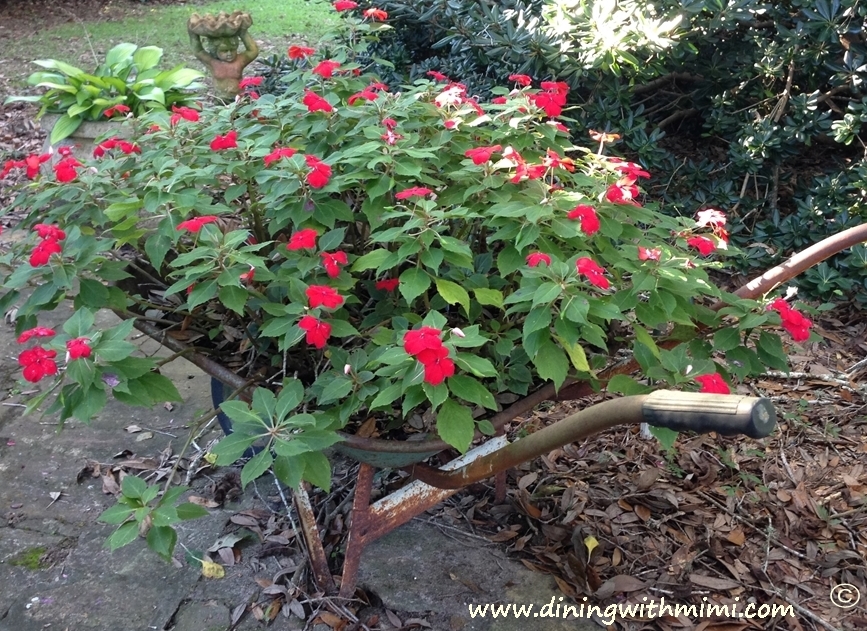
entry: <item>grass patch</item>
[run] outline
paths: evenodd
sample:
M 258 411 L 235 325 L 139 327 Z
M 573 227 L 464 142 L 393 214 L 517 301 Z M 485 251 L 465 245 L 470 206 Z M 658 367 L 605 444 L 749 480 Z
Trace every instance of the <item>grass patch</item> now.
M 39 69 L 28 61 L 41 58 L 54 58 L 76 65 L 87 71 L 93 69 L 113 45 L 127 41 L 141 46 L 156 45 L 165 50 L 161 67 L 169 68 L 180 63 L 201 70 L 201 65 L 192 54 L 185 24 L 190 14 L 240 10 L 251 12 L 254 23 L 250 32 L 260 45 L 260 59 L 283 52 L 290 43 L 316 43 L 340 19 L 327 0 L 218 0 L 180 6 L 149 6 L 145 3 L 126 12 L 133 14 L 121 19 L 106 19 L 102 16 L 79 16 L 82 20 L 28 33 L 26 37 L 6 40 L 0 44 L 0 57 L 5 63 L 5 76 L 16 79 L 23 87 L 28 74 Z M 255 70 L 255 63 L 249 70 Z
M 31 570 L 37 570 L 41 568 L 41 559 L 46 551 L 45 547 L 39 546 L 21 552 L 17 554 L 7 562 L 11 565 L 21 567 Z

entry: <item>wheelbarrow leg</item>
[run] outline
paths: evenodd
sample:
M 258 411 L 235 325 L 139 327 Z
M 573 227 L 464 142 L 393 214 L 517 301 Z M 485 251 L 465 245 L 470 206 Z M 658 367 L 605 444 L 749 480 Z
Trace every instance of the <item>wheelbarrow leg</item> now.
M 366 544 L 366 532 L 369 521 L 370 503 L 374 473 L 374 467 L 365 463 L 361 463 L 357 478 L 354 500 L 346 550 L 339 596 L 343 598 L 351 598 L 354 594 L 361 555 Z
M 306 487 L 306 483 L 302 483 L 293 495 L 295 507 L 299 517 L 304 538 L 306 543 L 315 581 L 317 588 L 328 594 L 333 593 L 335 589 L 333 578 L 330 572 L 314 514 Z

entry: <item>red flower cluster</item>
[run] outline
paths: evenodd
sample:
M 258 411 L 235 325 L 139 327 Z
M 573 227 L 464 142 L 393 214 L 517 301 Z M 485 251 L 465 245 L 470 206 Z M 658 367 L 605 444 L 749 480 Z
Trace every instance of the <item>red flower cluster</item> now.
M 649 249 L 638 245 L 638 259 L 642 261 L 648 260 L 652 260 L 659 261 L 661 254 L 661 248 L 657 248 Z
M 567 157 L 562 157 L 553 150 L 548 148 L 542 163 L 546 168 L 564 168 L 570 173 L 575 171 L 575 167 L 572 159 Z
M 695 381 L 701 384 L 700 392 L 704 393 L 723 394 L 730 394 L 731 391 L 728 385 L 719 373 L 714 373 L 712 374 L 699 376 L 695 377 Z
M 9 160 L 5 162 L 3 169 L 0 173 L 0 179 L 4 179 L 12 169 L 25 168 L 27 177 L 32 180 L 36 178 L 39 173 L 39 166 L 50 159 L 50 153 L 38 155 L 34 154 L 29 156 L 23 160 Z
M 531 77 L 527 75 L 521 74 L 513 74 L 508 77 L 508 81 L 513 81 L 518 84 L 523 86 L 527 86 L 531 85 L 532 81 Z
M 314 249 L 316 246 L 316 240 L 319 234 L 313 229 L 307 228 L 294 233 L 290 237 L 289 241 L 286 246 L 287 250 L 294 251 L 304 249 Z
M 581 257 L 576 262 L 577 271 L 580 275 L 584 275 L 591 284 L 602 289 L 608 289 L 610 285 L 608 279 L 604 276 L 605 270 L 594 261 L 587 257 Z
M 58 254 L 62 252 L 62 248 L 58 242 L 64 240 L 66 236 L 65 232 L 56 226 L 44 224 L 37 224 L 34 228 L 41 240 L 34 249 L 31 254 L 29 260 L 31 266 L 35 267 L 46 265 L 49 261 L 52 254 Z
M 237 148 L 237 130 L 232 130 L 223 135 L 218 135 L 211 141 L 210 145 L 211 151 L 217 151 L 234 148 Z
M 635 199 L 640 194 L 637 186 L 633 185 L 624 185 L 616 183 L 609 186 L 605 195 L 607 201 L 617 204 L 629 204 L 635 206 L 641 205 Z
M 40 327 L 38 326 L 33 328 L 23 331 L 17 339 L 17 344 L 23 344 L 34 338 L 51 337 L 56 334 L 54 330 L 46 327 Z
M 509 146 L 504 149 L 502 153 L 503 157 L 511 162 L 516 166 L 516 173 L 510 180 L 511 183 L 517 184 L 525 177 L 532 180 L 541 178 L 545 174 L 546 168 L 543 164 L 536 165 L 528 164 L 518 152 L 513 147 Z
M 63 148 L 58 152 L 64 157 L 53 166 L 57 180 L 62 183 L 67 183 L 72 181 L 77 177 L 77 173 L 76 169 L 83 166 L 78 160 L 69 153 L 65 153 L 61 150 L 66 149 L 70 151 L 69 148 Z
M 502 147 L 498 143 L 498 145 L 483 147 L 479 147 L 465 151 L 464 155 L 472 160 L 475 165 L 479 165 L 489 161 L 493 153 L 501 151 Z
M 192 233 L 196 233 L 200 231 L 204 225 L 216 222 L 218 218 L 212 215 L 207 215 L 205 216 L 195 217 L 177 224 L 176 230 L 180 231 L 187 230 Z
M 287 158 L 291 157 L 297 153 L 296 149 L 285 147 L 282 148 L 276 147 L 271 153 L 264 157 L 264 162 L 266 166 L 269 166 L 275 162 L 283 158 Z
M 332 60 L 322 60 L 317 66 L 313 68 L 312 72 L 324 78 L 328 78 L 332 77 L 335 70 L 340 67 L 340 62 Z
M 441 330 L 425 326 L 420 329 L 407 331 L 404 336 L 404 350 L 410 355 L 416 358 L 424 367 L 424 380 L 431 385 L 439 385 L 448 377 L 454 376 L 455 370 L 455 364 L 449 357 L 449 351 L 443 344 L 441 337 Z
M 334 278 L 338 277 L 340 273 L 340 265 L 344 265 L 348 264 L 348 259 L 346 253 L 341 251 L 331 253 L 325 252 L 319 253 L 323 260 L 323 264 L 329 277 Z
M 80 337 L 67 341 L 66 344 L 69 360 L 84 358 L 85 359 L 90 357 L 92 353 L 92 350 L 89 344 L 90 340 L 88 338 Z
M 306 293 L 310 304 L 310 308 L 316 308 L 322 306 L 329 309 L 335 309 L 343 305 L 344 299 L 334 288 L 320 285 L 312 285 L 307 288 Z
M 326 186 L 332 174 L 332 168 L 315 156 L 311 155 L 305 155 L 305 160 L 308 166 L 312 169 L 306 176 L 306 181 L 312 188 L 319 189 Z
M 305 95 L 301 101 L 308 107 L 309 112 L 323 111 L 327 113 L 333 111 L 333 106 L 325 99 L 319 95 L 309 90 L 305 90 Z
M 383 279 L 376 282 L 375 287 L 378 290 L 382 290 L 390 292 L 396 290 L 399 284 L 399 279 L 394 278 L 390 279 Z
M 331 333 L 331 325 L 312 316 L 306 315 L 301 318 L 298 324 L 300 328 L 306 332 L 306 342 L 311 345 L 317 348 L 324 348 Z
M 549 267 L 551 263 L 551 258 L 549 254 L 538 252 L 534 252 L 529 254 L 526 258 L 527 264 L 531 267 L 535 267 L 544 262 Z
M 19 365 L 23 366 L 23 376 L 28 382 L 36 383 L 46 376 L 51 375 L 56 375 L 58 372 L 58 367 L 54 359 L 56 356 L 56 351 L 44 348 L 39 345 L 30 349 L 22 351 L 19 355 L 18 359 Z
M 796 342 L 804 342 L 809 338 L 812 322 L 801 313 L 792 307 L 782 298 L 778 298 L 769 305 L 769 308 L 778 312 L 781 318 L 783 328 L 786 329 Z
M 239 83 L 239 89 L 244 90 L 250 87 L 256 87 L 260 86 L 263 82 L 263 77 L 258 76 L 256 77 L 246 77 L 242 79 Z
M 423 187 L 411 187 L 411 188 L 402 190 L 394 195 L 397 200 L 405 200 L 414 197 L 424 197 L 431 194 L 433 190 Z
M 102 158 L 106 152 L 118 148 L 125 154 L 129 155 L 133 153 L 141 153 L 140 147 L 130 142 L 117 137 L 113 137 L 104 141 L 96 146 L 93 152 L 93 156 L 96 158 Z
M 108 108 L 104 111 L 104 115 L 109 118 L 113 117 L 117 114 L 122 115 L 130 113 L 131 110 L 130 107 L 123 104 L 118 104 Z
M 315 49 L 309 47 L 293 45 L 289 47 L 287 52 L 289 59 L 302 59 L 314 53 Z
M 372 19 L 373 20 L 384 20 L 388 18 L 388 15 L 386 11 L 376 8 L 369 8 L 362 13 L 363 17 Z
M 358 7 L 357 3 L 351 0 L 338 0 L 332 4 L 336 11 L 344 11 L 353 9 Z
M 192 122 L 197 122 L 199 119 L 199 112 L 193 109 L 185 106 L 172 105 L 172 110 L 173 114 L 170 118 L 170 126 L 175 126 L 181 119 Z
M 716 245 L 712 240 L 702 236 L 694 236 L 687 239 L 688 246 L 697 249 L 702 256 L 707 256 L 716 250 Z
M 600 229 L 600 222 L 597 214 L 595 208 L 589 205 L 577 205 L 573 210 L 568 213 L 567 218 L 574 220 L 579 220 L 581 225 L 581 230 L 589 236 L 594 234 Z
M 541 87 L 543 91 L 535 94 L 527 95 L 531 102 L 537 107 L 544 110 L 547 116 L 552 117 L 558 116 L 562 113 L 562 109 L 566 103 L 566 96 L 569 90 L 568 85 L 564 82 L 542 82 Z
M 707 208 L 697 212 L 696 228 L 710 227 L 716 236 L 726 243 L 728 242 L 729 236 L 725 227 L 727 220 L 726 216 L 721 210 L 714 208 Z

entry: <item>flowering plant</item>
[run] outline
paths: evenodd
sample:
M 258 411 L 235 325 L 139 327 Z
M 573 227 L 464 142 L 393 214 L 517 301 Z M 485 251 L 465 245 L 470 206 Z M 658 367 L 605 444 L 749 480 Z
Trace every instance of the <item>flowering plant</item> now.
M 201 72 L 181 66 L 162 71 L 157 67 L 164 51 L 156 46 L 140 47 L 130 43 L 121 43 L 109 50 L 103 63 L 91 74 L 61 61 L 52 59 L 37 60 L 33 62 L 46 70 L 33 73 L 28 79 L 28 84 L 47 89 L 43 94 L 36 96 L 9 96 L 6 101 L 29 101 L 41 104 L 40 116 L 46 113 L 61 114 L 50 133 L 50 143 L 55 144 L 72 134 L 86 120 L 105 120 L 130 114 L 137 116 L 151 110 L 187 105 L 191 98 L 191 92 L 205 86 L 195 81 L 203 76 Z
M 236 430 L 214 448 L 218 463 L 233 462 L 258 440 L 269 444 L 243 467 L 244 484 L 273 465 L 277 477 L 293 487 L 303 478 L 327 489 L 331 471 L 323 452 L 349 423 L 374 418 L 382 435 L 413 417 L 460 451 L 468 449 L 476 431 L 491 432 L 487 414 L 548 382 L 586 381 L 628 395 L 662 385 L 728 392 L 728 383 L 770 366 L 787 369 L 782 339 L 765 326 L 782 323 L 801 342 L 809 335 L 809 321 L 780 299 L 770 306 L 729 295 L 717 288 L 707 273 L 727 251 L 726 217 L 717 209 L 704 209 L 695 216 L 672 217 L 643 202 L 638 182 L 651 176 L 638 165 L 572 143 L 563 113 L 566 86 L 515 74 L 490 103 L 479 103 L 460 83 L 434 73 L 410 86 L 386 86 L 354 64 L 352 50 L 334 47 L 326 60 L 309 48 L 293 47 L 283 95 L 246 95 L 230 106 L 152 114 L 135 121 L 126 147 L 108 138 L 70 182 L 46 176 L 23 191 L 14 205 L 29 211 L 21 226 L 33 233 L 4 258 L 15 270 L 5 278 L 4 310 L 20 299 L 17 320 L 22 343 L 38 342 L 20 355 L 26 380 L 54 379 L 53 388 L 32 401 L 33 408 L 59 387 L 51 410 L 86 421 L 102 407 L 109 393 L 124 402 L 146 405 L 179 397 L 176 388 L 125 340 L 135 319 L 155 323 L 258 384 L 248 402 L 233 400 L 221 405 Z M 71 297 L 77 310 L 59 334 L 38 327 L 37 315 Z M 597 373 L 631 350 L 641 367 L 641 379 L 621 375 L 602 383 Z M 106 331 L 94 327 L 94 311 L 107 305 L 130 318 Z M 382 14 L 346 18 L 355 34 Z M 57 350 L 69 353 L 62 369 L 55 363 Z M 718 299 L 728 304 L 718 311 L 707 306 Z

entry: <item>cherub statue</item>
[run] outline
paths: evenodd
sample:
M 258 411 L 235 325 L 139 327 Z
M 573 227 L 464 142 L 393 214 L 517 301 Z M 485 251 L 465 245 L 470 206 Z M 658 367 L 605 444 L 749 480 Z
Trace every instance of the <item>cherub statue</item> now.
M 258 56 L 259 48 L 248 32 L 253 20 L 247 12 L 235 11 L 231 15 L 221 11 L 218 15 L 208 14 L 203 16 L 193 13 L 188 22 L 188 31 L 192 48 L 197 58 L 208 67 L 213 77 L 218 97 L 233 99 L 239 92 L 239 84 L 243 75 L 243 69 Z M 242 53 L 238 51 L 240 41 L 244 43 L 245 49 Z M 202 41 L 202 36 L 207 40 L 207 50 Z

